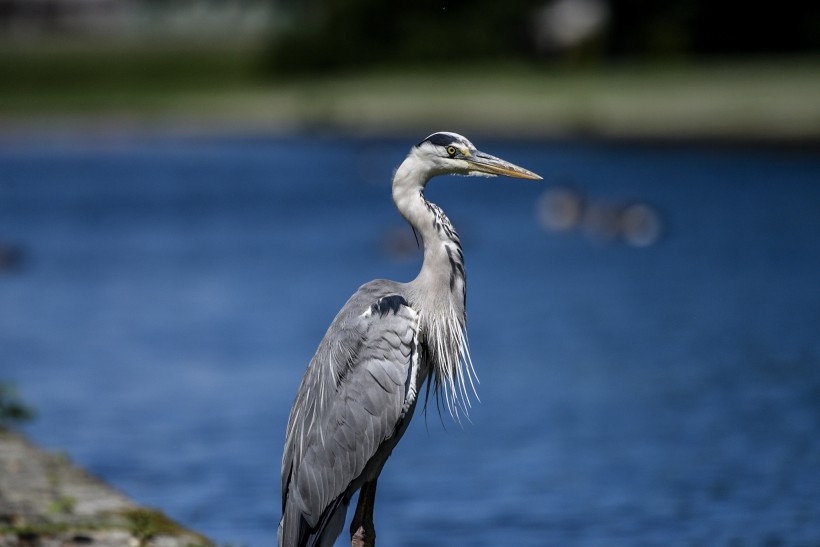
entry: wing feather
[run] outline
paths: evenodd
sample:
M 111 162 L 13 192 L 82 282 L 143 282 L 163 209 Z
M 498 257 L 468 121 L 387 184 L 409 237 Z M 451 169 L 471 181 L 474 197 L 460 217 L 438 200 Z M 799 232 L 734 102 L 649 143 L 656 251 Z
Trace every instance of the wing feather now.
M 280 524 L 280 545 L 302 545 L 316 542 L 331 518 L 327 511 L 335 511 L 340 502 L 346 506 L 352 493 L 365 480 L 364 473 L 372 467 L 380 468 L 392 448 L 389 441 L 404 430 L 400 426 L 415 402 L 418 385 L 424 378 L 418 375 L 418 315 L 395 290 L 385 291 L 384 282 L 372 282 L 359 289 L 338 314 L 319 346 L 303 378 L 289 419 L 282 465 L 282 520 Z

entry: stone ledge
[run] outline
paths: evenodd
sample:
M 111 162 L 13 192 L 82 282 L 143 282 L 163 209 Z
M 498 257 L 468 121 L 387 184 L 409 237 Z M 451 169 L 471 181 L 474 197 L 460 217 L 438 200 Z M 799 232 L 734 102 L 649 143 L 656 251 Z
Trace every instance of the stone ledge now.
M 121 493 L 73 464 L 64 456 L 47 453 L 16 433 L 0 428 L 0 547 L 62 547 L 80 545 L 103 547 L 202 547 L 214 545 L 208 539 L 177 524 L 159 511 L 139 506 Z

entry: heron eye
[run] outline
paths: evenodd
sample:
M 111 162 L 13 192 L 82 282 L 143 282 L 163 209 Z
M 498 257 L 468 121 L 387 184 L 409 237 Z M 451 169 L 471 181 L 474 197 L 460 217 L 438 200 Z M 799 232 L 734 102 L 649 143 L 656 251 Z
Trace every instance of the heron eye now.
M 455 155 L 456 153 L 456 148 L 452 146 L 448 146 L 447 148 L 447 152 L 451 157 Z

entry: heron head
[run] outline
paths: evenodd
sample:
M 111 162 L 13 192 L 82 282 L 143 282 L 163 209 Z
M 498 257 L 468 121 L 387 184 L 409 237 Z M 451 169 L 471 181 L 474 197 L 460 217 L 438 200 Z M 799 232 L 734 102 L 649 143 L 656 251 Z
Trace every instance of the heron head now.
M 450 132 L 438 132 L 429 136 L 414 147 L 415 154 L 436 174 L 451 174 L 489 176 L 501 175 L 518 178 L 537 180 L 543 178 L 532 172 L 494 156 L 480 151 L 466 138 L 458 134 Z

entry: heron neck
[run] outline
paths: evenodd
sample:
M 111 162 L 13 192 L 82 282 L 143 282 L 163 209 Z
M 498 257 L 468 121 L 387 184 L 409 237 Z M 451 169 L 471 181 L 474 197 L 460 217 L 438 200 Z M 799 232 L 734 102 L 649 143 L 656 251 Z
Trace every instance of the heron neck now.
M 446 299 L 459 316 L 464 313 L 466 286 L 466 273 L 464 267 L 464 258 L 459 237 L 452 224 L 441 208 L 424 198 L 424 188 L 433 174 L 424 170 L 411 154 L 396 171 L 393 184 L 393 197 L 398 210 L 422 239 L 424 251 L 424 259 L 422 267 L 417 277 L 411 284 L 418 290 L 421 299 L 435 298 L 437 304 L 443 304 L 442 299 Z M 441 309 L 438 305 L 432 309 Z

